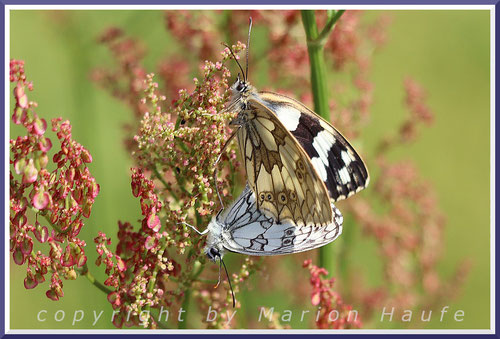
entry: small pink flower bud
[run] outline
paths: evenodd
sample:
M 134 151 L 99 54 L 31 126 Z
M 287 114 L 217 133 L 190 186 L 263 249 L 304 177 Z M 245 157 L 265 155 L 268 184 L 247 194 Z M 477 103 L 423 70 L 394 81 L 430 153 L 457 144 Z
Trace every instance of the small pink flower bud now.
M 35 225 L 36 228 L 35 229 L 33 232 L 36 238 L 40 243 L 44 243 L 47 241 L 48 237 L 48 230 L 46 226 L 42 226 L 37 222 Z
M 91 213 L 92 204 L 90 203 L 86 203 L 83 207 L 83 209 L 82 214 L 87 218 L 89 218 Z
M 73 182 L 75 175 L 75 169 L 72 167 L 71 167 L 66 171 L 65 175 L 66 173 L 66 180 L 69 182 Z
M 28 98 L 26 94 L 25 93 L 23 85 L 19 84 L 14 88 L 14 95 L 16 99 L 17 103 L 18 106 L 22 108 L 28 108 Z
M 76 187 L 72 193 L 72 196 L 74 200 L 78 203 L 81 203 L 82 201 L 83 196 L 83 192 L 82 188 L 78 187 Z
M 117 257 L 117 266 L 118 270 L 122 272 L 126 270 L 126 266 L 123 260 L 119 257 Z
M 158 245 L 158 240 L 154 237 L 148 236 L 146 240 L 145 245 L 146 249 L 150 250 L 152 248 Z
M 51 289 L 46 292 L 46 296 L 50 299 L 54 301 L 58 301 L 59 299 L 58 295 Z
M 25 109 L 23 109 L 20 107 L 16 107 L 12 116 L 12 121 L 16 124 L 18 125 L 24 122 L 26 118 L 27 114 Z
M 75 263 L 74 257 L 73 256 L 71 252 L 71 249 L 69 245 L 67 245 L 64 252 L 61 256 L 60 261 L 61 265 L 65 267 L 70 267 L 74 265 Z
M 38 161 L 40 165 L 40 168 L 46 168 L 46 167 L 48 163 L 48 158 L 47 154 L 43 154 L 38 157 Z M 47 137 L 47 141 L 50 142 L 50 141 Z
M 139 183 L 134 181 L 133 180 L 131 184 L 132 192 L 134 197 L 138 197 L 141 193 L 141 188 Z
M 86 163 L 91 163 L 92 161 L 92 157 L 88 151 L 84 149 L 81 154 L 81 159 Z
M 151 229 L 153 229 L 156 233 L 160 229 L 161 225 L 159 217 L 155 214 L 153 213 L 149 215 L 149 216 L 147 219 L 147 226 Z
M 48 152 L 52 147 L 52 143 L 50 139 L 45 137 L 41 137 L 39 142 L 38 145 L 41 151 L 44 152 Z
M 23 178 L 22 182 L 26 184 L 28 183 L 32 183 L 36 181 L 38 175 L 38 171 L 35 166 L 34 163 L 33 159 L 29 159 L 29 163 L 25 166 L 24 171 Z
M 22 253 L 26 256 L 30 255 L 32 251 L 33 247 L 33 243 L 32 239 L 28 237 L 29 238 L 25 238 L 21 243 L 21 246 L 20 246 Z
M 32 275 L 33 274 L 28 274 L 28 275 L 24 280 L 24 285 L 26 289 L 31 289 L 35 288 L 38 284 L 38 283 L 34 278 Z
M 18 265 L 22 265 L 24 262 L 25 258 L 19 246 L 17 246 L 14 250 L 13 254 L 13 258 L 14 262 Z
M 90 188 L 90 196 L 92 199 L 96 198 L 99 193 L 100 189 L 100 185 L 98 184 L 94 181 L 92 181 Z
M 20 174 L 25 171 L 24 170 L 27 164 L 27 162 L 25 158 L 22 158 L 14 162 L 14 167 L 16 174 Z
M 317 305 L 320 303 L 320 294 L 321 293 L 317 292 L 312 295 L 311 300 L 312 305 L 316 306 Z
M 44 210 L 48 205 L 50 201 L 50 197 L 48 193 L 46 192 L 40 191 L 35 193 L 32 200 L 32 204 L 36 209 L 40 210 Z
M 43 283 L 45 281 L 45 277 L 39 272 L 38 271 L 35 275 L 35 278 L 38 284 Z
M 36 117 L 33 122 L 33 132 L 38 135 L 42 135 L 45 133 L 47 126 L 45 119 Z
M 83 252 L 82 252 L 77 259 L 77 267 L 82 267 L 86 264 L 87 258 L 87 256 L 83 255 Z

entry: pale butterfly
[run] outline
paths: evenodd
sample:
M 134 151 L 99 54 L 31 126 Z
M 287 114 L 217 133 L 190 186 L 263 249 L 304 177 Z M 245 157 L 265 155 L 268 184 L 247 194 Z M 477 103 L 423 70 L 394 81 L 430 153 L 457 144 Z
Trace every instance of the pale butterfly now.
M 227 270 L 222 259 L 226 251 L 255 256 L 269 256 L 296 253 L 310 250 L 322 246 L 335 240 L 342 232 L 343 215 L 331 202 L 329 207 L 334 217 L 331 222 L 321 227 L 317 225 L 311 225 L 299 227 L 291 221 L 278 222 L 271 217 L 264 215 L 258 208 L 254 192 L 247 185 L 239 197 L 228 207 L 219 211 L 217 215 L 213 217 L 204 232 L 200 232 L 193 226 L 183 223 L 202 235 L 208 234 L 207 240 L 204 252 L 210 260 L 215 262 L 218 257 L 221 267 L 223 264 L 227 275 Z M 220 281 L 220 269 L 219 271 L 219 283 Z M 233 295 L 233 307 L 234 305 L 234 293 Z M 232 288 L 229 280 L 232 294 Z
M 243 79 L 238 78 L 231 88 L 232 98 L 227 110 L 237 112 L 237 116 L 230 124 L 238 127 L 236 133 L 240 150 L 250 187 L 256 193 L 258 209 L 278 222 L 290 221 L 299 227 L 310 225 L 323 227 L 331 222 L 333 217 L 332 210 L 329 206 L 329 200 L 338 201 L 346 198 L 366 187 L 369 181 L 369 174 L 364 162 L 347 140 L 330 124 L 301 103 L 284 95 L 268 92 L 258 92 L 248 83 L 248 55 L 251 26 L 251 18 L 247 47 L 247 67 L 245 73 L 233 53 L 233 56 L 241 70 Z

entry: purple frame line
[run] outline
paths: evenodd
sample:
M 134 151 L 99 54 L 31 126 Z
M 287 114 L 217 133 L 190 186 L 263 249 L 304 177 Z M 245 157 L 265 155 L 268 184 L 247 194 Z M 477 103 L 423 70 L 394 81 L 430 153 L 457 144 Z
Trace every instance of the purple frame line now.
M 0 231 L 0 311 L 0 337 L 3 337 L 5 330 L 5 317 L 4 313 L 5 307 L 5 279 L 4 275 L 5 271 L 4 259 L 3 255 L 5 252 L 5 241 L 4 237 L 6 224 Z M 4 48 L 5 44 L 5 27 L 4 23 L 5 13 L 5 5 L 0 5 L 0 20 L 2 23 L 0 26 L 0 36 L 1 52 L 2 54 L 1 59 L 4 61 L 0 68 L 0 86 L 1 98 L 0 103 L 2 106 L 2 110 L 5 106 L 5 100 L 8 98 L 4 98 L 5 92 L 5 81 L 6 77 L 5 70 L 5 52 Z M 0 188 L 1 196 L 0 200 L 2 202 L 0 209 L 0 220 L 5 220 L 4 207 L 7 202 L 4 202 L 5 182 L 4 180 L 5 176 L 5 170 L 4 165 L 0 167 Z M 3 114 L 0 123 L 0 134 L 3 142 L 5 138 L 4 132 L 5 128 L 4 124 L 5 118 Z M 0 157 L 3 163 L 5 156 L 4 145 L 2 141 L 2 145 L 0 148 Z M 4 114 L 8 114 L 6 111 Z
M 76 5 L 164 5 L 235 5 L 298 5 L 302 4 L 307 5 L 495 5 L 500 1 L 496 0 L 479 0 L 475 1 L 467 0 L 377 0 L 359 0 L 355 1 L 343 0 L 313 0 L 305 2 L 302 0 L 275 0 L 271 1 L 265 0 L 243 0 L 238 1 L 230 0 L 214 0 L 209 2 L 202 0 L 190 0 L 186 1 L 178 0 L 146 0 L 142 2 L 135 0 L 106 0 L 102 1 L 96 0 L 76 0 L 72 1 L 64 0 L 51 0 L 47 1 L 33 0 L 0 0 L 5 5 Z
M 447 0 L 429 1 L 405 0 L 400 1 L 390 0 L 381 1 L 371 0 L 345 1 L 331 0 L 312 0 L 306 4 L 329 5 L 341 4 L 358 5 L 463 5 L 495 5 L 495 21 L 500 22 L 500 0 L 457 1 Z M 54 0 L 42 2 L 34 0 L 16 1 L 8 1 L 0 0 L 0 17 L 3 21 L 5 13 L 5 5 L 56 5 L 60 4 L 87 5 L 125 5 L 129 4 L 146 5 L 173 5 L 178 4 L 185 5 L 208 4 L 202 0 L 174 1 L 149 0 L 140 3 L 136 0 L 108 0 L 101 2 L 94 0 L 86 1 L 78 0 L 74 1 Z M 3 257 L 0 261 L 0 338 L 14 336 L 5 334 L 4 317 L 5 297 L 4 290 L 5 286 L 4 263 Z M 248 1 L 235 3 L 234 0 L 216 0 L 210 4 L 219 5 L 249 5 L 272 4 L 276 5 L 283 4 L 304 4 L 303 0 L 276 0 L 272 2 L 261 0 Z M 285 336 L 285 334 L 223 334 L 230 337 L 235 336 L 250 338 L 263 338 L 279 336 Z M 2 64 L 0 71 L 1 76 L 0 87 L 2 98 L 0 102 L 4 108 L 5 78 L 5 69 Z M 4 60 L 5 28 L 3 24 L 0 27 L 0 40 L 3 62 Z M 1 177 L 0 184 L 1 192 L 5 193 L 5 179 L 4 166 L 0 166 L 0 173 Z M 194 338 L 201 336 L 197 334 L 169 334 L 169 338 L 182 337 Z M 4 228 L 0 232 L 0 252 L 4 254 Z M 5 120 L 1 119 L 0 124 L 2 141 L 5 137 Z M 78 337 L 104 337 L 104 334 L 82 334 Z M 130 335 L 126 334 L 128 338 L 139 338 L 143 339 L 144 335 L 136 335 L 132 330 Z M 3 203 L 0 212 L 0 216 L 4 221 L 4 197 L 2 194 L 1 199 Z M 53 339 L 54 334 L 42 334 L 36 336 L 42 338 Z M 33 335 L 16 335 L 15 338 L 31 338 Z M 4 144 L 0 149 L 0 157 L 4 160 Z M 499 79 L 500 71 L 496 67 L 495 72 L 495 80 Z M 460 338 L 475 338 L 477 335 L 461 335 Z M 302 337 L 304 334 L 286 334 L 286 336 Z M 361 337 L 361 334 L 349 334 L 349 338 Z M 495 309 L 500 305 L 498 296 L 496 296 Z M 500 90 L 497 85 L 495 96 L 500 97 Z M 211 334 L 203 333 L 203 336 L 220 336 L 221 334 Z M 495 34 L 495 45 L 498 45 L 499 34 Z M 497 117 L 494 126 L 498 129 L 500 123 Z M 500 236 L 497 231 L 495 240 L 498 244 Z M 371 335 L 377 338 L 385 338 L 386 335 Z M 496 181 L 495 192 L 497 192 L 500 184 Z M 390 337 L 404 337 L 400 333 Z M 498 334 L 488 335 L 488 336 L 498 338 Z M 498 117 L 497 113 L 497 108 L 494 115 Z M 498 325 L 497 318 L 494 325 Z M 335 334 L 336 335 L 346 336 L 347 335 Z M 65 336 L 61 334 L 55 336 Z M 413 335 L 417 337 L 422 335 Z

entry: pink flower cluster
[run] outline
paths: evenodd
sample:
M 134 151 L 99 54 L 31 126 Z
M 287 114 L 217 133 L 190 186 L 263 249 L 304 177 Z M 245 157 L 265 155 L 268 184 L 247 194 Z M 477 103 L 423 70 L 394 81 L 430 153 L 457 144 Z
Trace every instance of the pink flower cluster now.
M 313 265 L 311 260 L 304 260 L 303 267 L 308 269 L 310 273 L 310 283 L 312 287 L 311 302 L 313 306 L 318 306 L 319 314 L 315 320 L 318 328 L 323 329 L 341 329 L 360 328 L 362 324 L 359 316 L 352 311 L 352 307 L 344 302 L 338 292 L 334 290 L 335 278 L 327 279 L 322 278 L 322 276 L 327 276 L 328 272 L 326 269 Z
M 112 288 L 112 292 L 108 293 L 108 300 L 115 310 L 120 310 L 119 314 L 112 320 L 117 327 L 138 325 L 156 327 L 156 322 L 150 316 L 150 310 L 161 306 L 168 307 L 173 303 L 173 299 L 183 292 L 172 290 L 168 291 L 169 276 L 176 277 L 180 274 L 180 266 L 169 254 L 167 248 L 177 244 L 166 230 L 159 232 L 162 227 L 159 216 L 162 210 L 162 204 L 155 192 L 155 186 L 153 181 L 147 179 L 142 170 L 134 169 L 132 173 L 132 194 L 139 199 L 143 216 L 142 224 L 139 230 L 135 231 L 130 223 L 119 223 L 118 240 L 115 253 L 110 250 L 111 241 L 102 231 L 94 240 L 97 245 L 98 258 L 96 263 L 98 267 L 103 263 L 108 277 L 104 284 Z M 142 312 L 147 312 L 147 316 L 141 318 Z M 132 312 L 133 316 L 128 315 Z
M 111 241 L 103 232 L 95 239 L 99 256 L 98 265 L 104 264 L 108 277 L 104 284 L 114 289 L 107 296 L 113 308 L 123 311 L 113 320 L 116 327 L 138 325 L 148 327 L 156 327 L 165 325 L 156 321 L 150 312 L 164 307 L 175 308 L 190 294 L 191 286 L 196 283 L 206 261 L 202 252 L 203 242 L 192 231 L 187 232 L 182 222 L 187 221 L 203 227 L 207 225 L 215 210 L 217 200 L 212 181 L 216 160 L 230 134 L 226 122 L 233 117 L 233 112 L 224 112 L 224 106 L 228 99 L 228 81 L 231 75 L 224 63 L 232 57 L 226 47 L 218 57 L 222 60 L 215 62 L 206 61 L 202 68 L 202 80 L 193 79 L 194 88 L 190 93 L 185 89 L 178 90 L 177 97 L 170 106 L 165 102 L 167 98 L 152 74 L 146 75 L 138 87 L 116 90 L 115 86 L 103 85 L 124 100 L 136 97 L 135 89 L 142 88 L 142 98 L 137 105 L 131 104 L 138 117 L 137 126 L 131 147 L 133 159 L 138 167 L 132 171 L 132 194 L 140 200 L 143 218 L 139 230 L 129 223 L 119 223 L 118 242 L 115 252 L 110 247 Z M 218 176 L 219 188 L 225 199 L 230 198 L 234 174 L 225 170 Z M 218 166 L 221 170 L 228 167 L 236 172 L 235 152 L 233 146 L 225 151 Z M 116 82 L 134 83 L 143 77 L 137 77 L 134 81 L 130 73 L 118 70 L 112 77 Z M 105 41 L 116 41 L 110 45 L 113 51 L 116 47 L 118 38 L 122 41 L 129 40 L 119 34 L 110 34 L 116 30 L 109 30 L 107 34 L 113 36 Z M 144 74 L 138 57 L 134 63 L 136 74 Z M 164 77 L 173 71 L 165 70 L 165 64 L 159 63 Z M 242 43 L 232 47 L 236 54 L 244 48 Z M 148 313 L 147 320 L 140 317 L 141 311 Z M 101 81 L 107 78 L 101 71 L 102 77 L 96 80 Z M 172 94 L 172 87 L 162 89 Z M 228 307 L 231 303 L 224 302 L 222 307 Z M 238 291 L 237 282 L 234 291 Z M 231 295 L 219 293 L 225 297 Z M 130 311 L 134 316 L 127 316 Z
M 95 198 L 99 192 L 99 187 L 86 164 L 93 162 L 90 153 L 81 145 L 72 139 L 70 123 L 59 118 L 52 120 L 52 131 L 55 132 L 61 148 L 52 158 L 55 169 L 51 171 L 47 168 L 49 161 L 47 154 L 52 147 L 52 141 L 45 136 L 47 125 L 46 121 L 38 116 L 35 111 L 37 104 L 28 100 L 26 90 L 33 90 L 32 84 L 26 81 L 23 61 L 10 60 L 10 81 L 15 83 L 14 94 L 16 102 L 12 119 L 14 123 L 25 127 L 27 134 L 10 141 L 11 158 L 10 162 L 13 168 L 10 172 L 10 208 L 11 250 L 15 264 L 21 265 L 27 264 L 26 288 L 33 288 L 44 281 L 48 272 L 52 273 L 50 288 L 46 293 L 47 297 L 56 300 L 63 296 L 61 276 L 67 279 L 76 279 L 75 269 L 84 267 L 87 259 L 84 252 L 85 242 L 77 237 L 84 224 L 84 218 L 89 218 Z M 45 255 L 40 251 L 33 252 L 33 236 L 39 243 L 48 243 L 50 248 L 49 254 Z

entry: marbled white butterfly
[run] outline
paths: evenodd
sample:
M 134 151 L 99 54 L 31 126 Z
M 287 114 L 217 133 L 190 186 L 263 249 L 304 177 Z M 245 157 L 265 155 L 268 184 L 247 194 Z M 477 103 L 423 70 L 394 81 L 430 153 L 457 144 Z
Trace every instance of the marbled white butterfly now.
M 292 221 L 278 222 L 274 219 L 263 214 L 258 208 L 255 194 L 247 185 L 242 193 L 229 207 L 222 210 L 212 219 L 207 228 L 202 234 L 208 234 L 207 244 L 204 250 L 209 259 L 213 260 L 224 255 L 225 250 L 253 256 L 266 256 L 287 254 L 307 251 L 324 245 L 334 240 L 341 234 L 343 218 L 339 210 L 331 202 L 329 208 L 333 215 L 332 221 L 323 227 L 316 225 L 311 225 L 299 227 Z
M 250 188 L 255 192 L 257 199 L 257 208 L 277 222 L 289 221 L 294 223 L 299 227 L 310 225 L 323 227 L 332 221 L 333 214 L 329 204 L 329 200 L 337 201 L 348 197 L 366 187 L 369 181 L 368 171 L 361 158 L 345 138 L 331 125 L 301 103 L 285 96 L 269 92 L 258 92 L 248 83 L 248 51 L 250 36 L 250 29 L 247 47 L 247 68 L 245 73 L 235 57 L 244 79 L 239 77 L 231 88 L 232 98 L 228 109 L 237 112 L 237 117 L 229 124 L 238 126 L 236 133 Z
M 316 225 L 311 225 L 299 227 L 294 223 L 289 221 L 283 222 L 277 222 L 271 217 L 266 216 L 258 209 L 255 194 L 248 185 L 241 194 L 228 208 L 222 209 L 212 219 L 204 231 L 200 232 L 193 226 L 183 223 L 192 228 L 201 235 L 208 234 L 207 242 L 204 251 L 208 258 L 215 262 L 218 258 L 220 263 L 219 274 L 220 283 L 220 268 L 224 265 L 233 300 L 233 308 L 235 304 L 235 299 L 228 273 L 222 258 L 226 250 L 243 254 L 255 256 L 267 256 L 288 254 L 306 251 L 322 246 L 335 240 L 342 233 L 343 216 L 331 201 L 329 208 L 333 215 L 332 221 L 323 227 Z

